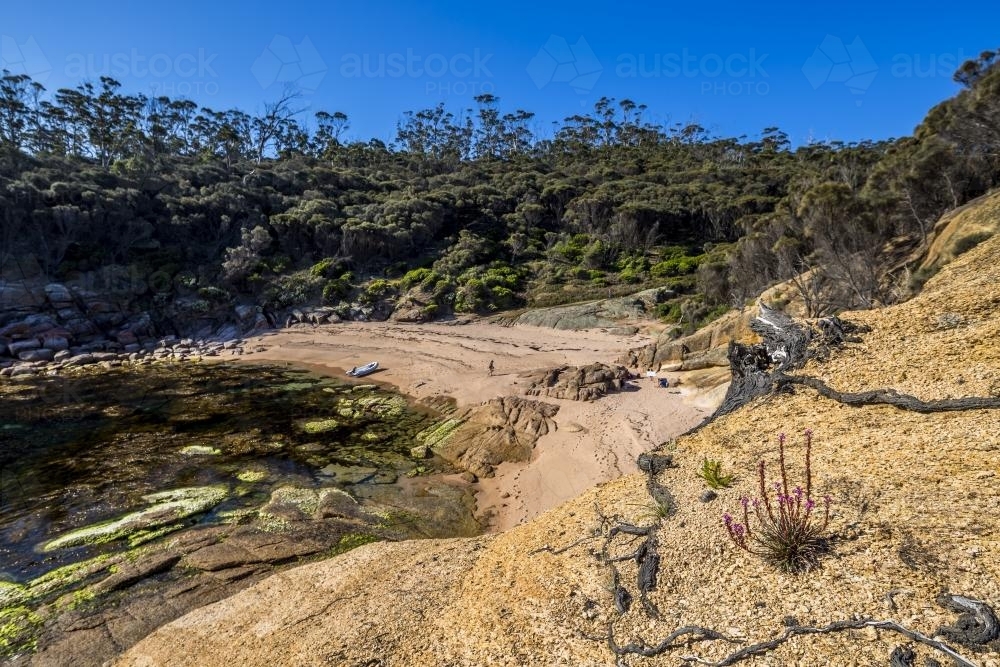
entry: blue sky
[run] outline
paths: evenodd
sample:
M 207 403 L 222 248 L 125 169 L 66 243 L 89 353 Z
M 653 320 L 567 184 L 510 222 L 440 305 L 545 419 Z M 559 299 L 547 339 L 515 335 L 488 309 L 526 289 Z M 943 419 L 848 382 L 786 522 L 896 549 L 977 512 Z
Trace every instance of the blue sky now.
M 350 138 L 391 138 L 402 113 L 443 103 L 455 112 L 473 106 L 473 96 L 487 91 L 501 98 L 502 109 L 522 108 L 536 113 L 535 131 L 550 134 L 552 122 L 589 109 L 602 95 L 647 104 L 649 118 L 666 124 L 696 122 L 722 136 L 757 135 L 765 126 L 780 126 L 794 141 L 878 139 L 909 134 L 930 107 L 958 90 L 950 75 L 961 61 L 1000 44 L 1000 5 L 985 2 L 974 8 L 913 1 L 899 9 L 870 2 L 776 3 L 766 6 L 752 2 L 576 3 L 435 1 L 422 6 L 398 1 L 303 3 L 250 0 L 239 2 L 36 2 L 9 2 L 0 21 L 3 67 L 31 72 L 51 90 L 110 73 L 130 91 L 186 97 L 217 110 L 236 106 L 252 113 L 280 94 L 287 81 L 299 86 L 309 110 L 345 111 L 351 119 Z

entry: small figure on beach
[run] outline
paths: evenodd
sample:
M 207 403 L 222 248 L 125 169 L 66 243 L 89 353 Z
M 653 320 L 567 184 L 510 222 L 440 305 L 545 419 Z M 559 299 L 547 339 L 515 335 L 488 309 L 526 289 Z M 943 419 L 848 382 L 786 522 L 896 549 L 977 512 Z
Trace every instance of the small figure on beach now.
M 489 376 L 493 376 L 494 372 L 494 368 L 495 368 L 493 359 L 492 361 L 491 359 L 488 366 L 488 374 Z

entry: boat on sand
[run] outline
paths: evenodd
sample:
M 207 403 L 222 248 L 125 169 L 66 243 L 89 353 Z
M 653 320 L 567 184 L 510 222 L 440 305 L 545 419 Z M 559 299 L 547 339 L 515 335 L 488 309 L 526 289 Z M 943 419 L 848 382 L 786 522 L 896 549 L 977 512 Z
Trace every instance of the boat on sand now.
M 346 374 L 352 377 L 362 377 L 370 374 L 376 371 L 379 366 L 378 361 L 373 361 L 365 365 L 353 368 Z

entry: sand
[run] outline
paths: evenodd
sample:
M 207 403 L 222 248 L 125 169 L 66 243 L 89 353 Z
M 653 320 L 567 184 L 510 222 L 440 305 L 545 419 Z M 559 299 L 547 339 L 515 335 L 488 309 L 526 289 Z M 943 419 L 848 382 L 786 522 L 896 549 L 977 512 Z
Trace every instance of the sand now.
M 378 359 L 381 370 L 362 381 L 383 383 L 418 400 L 439 394 L 453 397 L 461 409 L 500 396 L 523 394 L 521 373 L 562 364 L 581 365 L 596 362 L 612 363 L 624 350 L 650 342 L 650 337 L 614 335 L 601 330 L 567 331 L 529 326 L 503 326 L 476 321 L 463 324 L 342 323 L 318 326 L 300 325 L 247 340 L 246 349 L 267 348 L 240 356 L 243 361 L 285 362 L 304 365 L 342 377 L 345 370 Z M 530 462 L 501 464 L 494 477 L 481 479 L 476 484 L 478 517 L 493 530 L 501 531 L 523 523 L 599 484 L 636 471 L 636 456 L 700 424 L 722 398 L 719 388 L 698 388 L 688 381 L 674 387 L 681 376 L 662 372 L 672 383 L 666 390 L 645 379 L 638 381 L 639 389 L 607 396 L 591 403 L 547 398 L 542 399 L 560 405 L 556 431 L 540 438 Z M 488 374 L 490 360 L 496 365 L 493 376 Z

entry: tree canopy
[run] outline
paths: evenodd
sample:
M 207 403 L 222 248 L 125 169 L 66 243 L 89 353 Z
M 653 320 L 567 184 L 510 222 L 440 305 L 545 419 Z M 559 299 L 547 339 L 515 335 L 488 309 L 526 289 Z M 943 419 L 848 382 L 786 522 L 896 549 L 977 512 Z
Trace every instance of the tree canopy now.
M 453 111 L 442 105 L 403 114 L 393 142 L 345 140 L 350 118 L 341 111 L 320 111 L 307 120 L 291 90 L 256 113 L 204 108 L 190 100 L 129 94 L 111 77 L 50 93 L 29 77 L 4 71 L 0 81 L 0 260 L 5 265 L 30 257 L 53 280 L 110 265 L 128 266 L 143 274 L 191 275 L 201 285 L 225 285 L 234 297 L 252 296 L 280 308 L 313 298 L 335 303 L 376 280 L 391 281 L 392 291 L 424 289 L 438 313 L 451 309 L 486 312 L 527 303 L 557 303 L 617 289 L 668 286 L 677 295 L 662 314 L 695 320 L 728 305 L 739 305 L 775 281 L 795 277 L 812 315 L 883 304 L 899 298 L 899 286 L 886 278 L 904 250 L 921 244 L 939 215 L 994 187 L 1000 178 L 1000 52 L 988 52 L 962 65 L 954 77 L 963 90 L 931 109 L 912 136 L 887 141 L 815 143 L 794 148 L 780 128 L 768 127 L 754 137 L 715 137 L 697 124 L 660 125 L 650 121 L 644 104 L 602 97 L 590 112 L 569 117 L 546 138 L 535 136 L 531 111 L 505 109 L 495 95 L 480 95 L 469 110 Z

